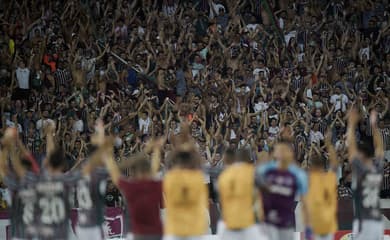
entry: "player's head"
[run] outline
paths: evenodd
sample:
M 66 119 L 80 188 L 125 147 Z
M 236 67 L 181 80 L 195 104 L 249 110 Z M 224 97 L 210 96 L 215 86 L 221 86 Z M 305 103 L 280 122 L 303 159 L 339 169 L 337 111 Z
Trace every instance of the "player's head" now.
M 240 149 L 237 153 L 236 161 L 239 162 L 251 163 L 253 162 L 252 160 L 250 151 L 246 149 Z
M 26 169 L 31 171 L 32 169 L 32 165 L 31 160 L 30 162 L 27 158 L 23 157 L 19 160 L 21 160 L 21 163 L 25 170 Z
M 321 154 L 317 153 L 313 153 L 315 154 L 312 154 L 310 159 L 311 161 L 311 168 L 314 169 L 324 169 L 324 158 Z
M 358 142 L 357 147 L 359 158 L 361 158 L 363 160 L 368 160 L 366 161 L 372 160 L 373 156 L 374 158 L 374 153 L 375 151 L 372 139 L 362 139 L 362 140 Z
M 131 164 L 131 169 L 134 173 L 135 177 L 139 177 L 151 174 L 151 162 L 147 155 L 146 155 L 143 153 L 139 153 L 130 158 Z
M 200 168 L 200 159 L 198 156 L 198 155 L 191 151 L 180 150 L 176 150 L 173 154 L 172 159 L 173 167 L 185 168 L 190 169 L 195 169 Z
M 47 167 L 49 167 L 49 169 L 57 171 L 57 170 L 60 171 L 64 170 L 66 167 L 66 157 L 64 149 L 60 146 L 56 146 L 53 150 L 49 155 L 47 159 Z
M 235 159 L 235 152 L 234 148 L 228 148 L 225 152 L 223 158 L 224 164 L 226 165 L 230 165 L 234 163 Z
M 284 140 L 280 141 L 274 146 L 273 153 L 275 160 L 279 161 L 283 164 L 282 165 L 286 166 L 294 161 L 294 152 L 290 141 L 289 141 Z

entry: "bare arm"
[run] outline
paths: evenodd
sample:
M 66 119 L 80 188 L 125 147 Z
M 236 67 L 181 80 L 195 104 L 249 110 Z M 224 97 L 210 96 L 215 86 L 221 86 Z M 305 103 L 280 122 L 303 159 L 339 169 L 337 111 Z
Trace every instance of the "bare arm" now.
M 7 158 L 9 154 L 9 149 L 7 148 L 3 148 L 0 152 L 0 174 L 3 179 L 7 174 L 8 170 L 7 162 Z
M 331 136 L 331 131 L 329 130 L 326 135 L 325 139 L 325 143 L 329 156 L 331 170 L 332 168 L 333 170 L 337 168 L 338 164 L 337 154 L 333 145 L 331 141 L 332 137 Z
M 380 131 L 379 130 L 377 124 L 377 113 L 376 111 L 372 111 L 370 115 L 370 122 L 373 134 L 373 138 L 375 149 L 375 157 L 378 159 L 383 159 L 384 157 L 384 147 Z
M 17 151 L 15 147 L 13 147 L 10 152 L 11 153 L 11 157 L 12 165 L 15 171 L 19 178 L 23 178 L 25 176 L 26 170 L 23 166 L 21 162 L 20 156 Z
M 111 177 L 111 179 L 116 186 L 118 186 L 121 175 L 120 169 L 114 159 L 112 154 L 108 154 L 103 157 L 105 157 L 105 161 L 104 161 L 108 172 Z
M 55 148 L 54 136 L 55 126 L 51 123 L 47 125 L 45 131 L 46 129 L 46 142 L 47 140 L 46 147 L 47 155 L 50 155 L 53 151 Z
M 359 118 L 358 113 L 356 109 L 353 109 L 349 114 L 348 122 L 347 135 L 348 151 L 349 161 L 352 161 L 357 154 L 357 148 L 355 132 L 357 123 L 358 123 Z

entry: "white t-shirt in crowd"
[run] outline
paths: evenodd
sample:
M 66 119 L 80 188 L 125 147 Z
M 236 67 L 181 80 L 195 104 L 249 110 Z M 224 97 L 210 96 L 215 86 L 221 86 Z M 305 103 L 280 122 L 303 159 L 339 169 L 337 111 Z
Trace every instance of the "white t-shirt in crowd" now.
M 19 123 L 15 123 L 7 119 L 6 122 L 6 126 L 8 127 L 12 127 L 13 129 L 13 127 L 17 128 L 18 132 L 18 133 L 22 133 L 23 132 L 22 127 Z
M 252 32 L 256 30 L 259 25 L 260 24 L 248 24 L 247 23 L 246 28 L 248 31 L 252 31 Z
M 255 68 L 253 71 L 253 75 L 258 75 L 262 72 L 263 73 L 265 78 L 268 79 L 270 72 L 270 70 L 266 67 L 262 68 Z
M 335 106 L 334 111 L 337 112 L 335 111 L 342 110 L 340 111 L 344 112 L 346 111 L 346 107 L 349 101 L 347 96 L 344 94 L 333 94 L 330 99 L 330 103 L 331 103 Z
M 276 136 L 279 132 L 280 130 L 278 126 L 274 127 L 270 126 L 272 127 L 269 127 L 268 134 L 269 132 L 270 136 L 275 137 L 276 137 Z
M 82 120 L 78 120 L 74 122 L 73 127 L 73 131 L 78 132 L 83 132 L 84 128 L 84 124 Z
M 284 29 L 284 24 L 285 26 L 284 21 L 284 19 L 283 18 L 279 18 L 278 20 L 279 24 L 279 27 L 282 29 Z
M 36 126 L 37 130 L 43 129 L 42 128 L 43 126 L 47 124 L 55 124 L 55 122 L 51 119 L 47 118 L 49 119 L 41 119 L 37 121 Z
M 323 134 L 319 131 L 315 131 L 311 130 L 310 133 L 310 139 L 311 143 L 319 143 L 319 142 L 324 140 L 324 138 Z
M 257 102 L 259 103 L 255 103 L 253 109 L 254 107 L 254 110 L 255 112 L 264 111 L 268 109 L 268 104 L 264 102 Z
M 237 136 L 234 130 L 232 129 L 231 128 L 230 135 L 230 140 L 232 140 L 237 138 Z
M 143 134 L 148 134 L 149 128 L 151 121 L 149 117 L 145 119 L 139 118 L 138 122 L 139 126 L 139 130 L 142 130 L 143 128 Z
M 18 84 L 19 88 L 22 89 L 29 89 L 29 82 L 30 70 L 27 68 L 20 68 L 18 67 L 15 72 L 16 72 L 16 77 Z
M 366 55 L 366 57 L 369 61 L 370 57 L 370 51 L 369 47 L 365 47 L 367 48 L 363 48 L 359 50 L 359 56 L 362 61 L 363 59 L 363 55 Z

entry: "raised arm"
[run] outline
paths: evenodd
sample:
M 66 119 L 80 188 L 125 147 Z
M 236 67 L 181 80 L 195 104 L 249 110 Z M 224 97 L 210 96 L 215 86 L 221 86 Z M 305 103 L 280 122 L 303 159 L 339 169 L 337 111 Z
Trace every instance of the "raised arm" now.
M 21 180 L 25 175 L 26 173 L 26 170 L 22 164 L 21 160 L 16 148 L 14 147 L 12 147 L 10 151 L 10 153 L 12 165 L 16 173 Z
M 118 186 L 121 175 L 120 169 L 114 159 L 112 148 L 108 151 L 103 151 L 101 156 L 106 166 L 108 172 L 111 177 L 112 182 L 117 186 Z M 100 136 L 97 142 L 100 143 L 101 138 L 102 134 L 104 137 L 104 131 L 105 133 L 103 121 L 99 120 L 101 121 L 97 121 L 96 128 L 95 127 L 96 133 L 99 137 Z
M 359 116 L 357 111 L 354 107 L 349 114 L 348 123 L 347 134 L 348 154 L 349 161 L 351 161 L 356 157 L 357 153 L 357 149 L 356 138 L 355 133 L 357 124 L 359 120 Z
M 9 152 L 9 150 L 5 148 L 3 148 L 0 152 L 0 175 L 3 179 L 7 174 L 7 169 L 8 171 L 7 163 L 7 159 Z
M 46 144 L 46 151 L 48 156 L 52 153 L 55 148 L 55 142 L 54 138 L 55 128 L 54 124 L 50 123 L 49 123 L 45 126 Z
M 152 176 L 158 175 L 157 174 L 160 168 L 161 156 L 161 149 L 164 144 L 166 140 L 166 138 L 164 137 L 162 137 L 158 139 L 153 139 L 150 146 L 152 152 L 151 155 L 152 162 L 151 163 L 151 168 Z
M 329 156 L 330 168 L 334 170 L 337 168 L 338 164 L 337 154 L 333 145 L 331 141 L 332 137 L 332 134 L 330 130 L 328 130 L 328 131 L 325 138 L 325 143 Z
M 373 139 L 375 148 L 375 157 L 380 160 L 382 160 L 384 157 L 384 145 L 382 139 L 381 134 L 378 128 L 377 123 L 377 117 L 378 115 L 376 111 L 374 110 L 372 110 L 370 116 L 370 122 L 372 130 L 373 135 Z
M 17 132 L 16 128 L 7 128 L 4 134 L 2 141 L 3 147 L 4 145 L 5 150 L 2 154 L 1 159 L 1 164 L 3 165 L 4 169 L 3 168 L 1 173 L 4 177 L 5 176 L 7 167 L 7 158 L 10 153 L 13 168 L 19 178 L 22 178 L 25 174 L 25 170 L 21 163 L 16 147 L 17 136 Z

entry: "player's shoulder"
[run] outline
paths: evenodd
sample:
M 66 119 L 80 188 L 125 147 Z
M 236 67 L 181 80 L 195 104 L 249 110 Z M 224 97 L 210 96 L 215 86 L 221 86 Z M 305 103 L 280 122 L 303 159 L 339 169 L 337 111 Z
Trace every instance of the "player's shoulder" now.
M 295 177 L 296 177 L 296 179 L 300 181 L 305 181 L 306 183 L 307 179 L 307 174 L 303 169 L 298 166 L 294 164 L 292 164 L 288 167 L 288 171 Z
M 13 190 L 17 189 L 20 185 L 20 180 L 17 176 L 17 175 L 13 173 L 8 173 L 3 179 L 4 184 L 10 189 Z
M 190 169 L 174 168 L 176 169 L 172 169 L 167 172 L 164 178 L 173 178 L 180 177 L 184 176 L 189 177 L 203 176 L 203 171 L 199 169 Z
M 39 180 L 40 176 L 35 173 L 31 171 L 27 171 L 22 180 L 22 183 L 33 184 L 37 182 Z
M 278 165 L 276 161 L 269 161 L 256 167 L 256 174 L 260 174 L 261 175 L 265 174 L 269 171 L 277 169 Z

